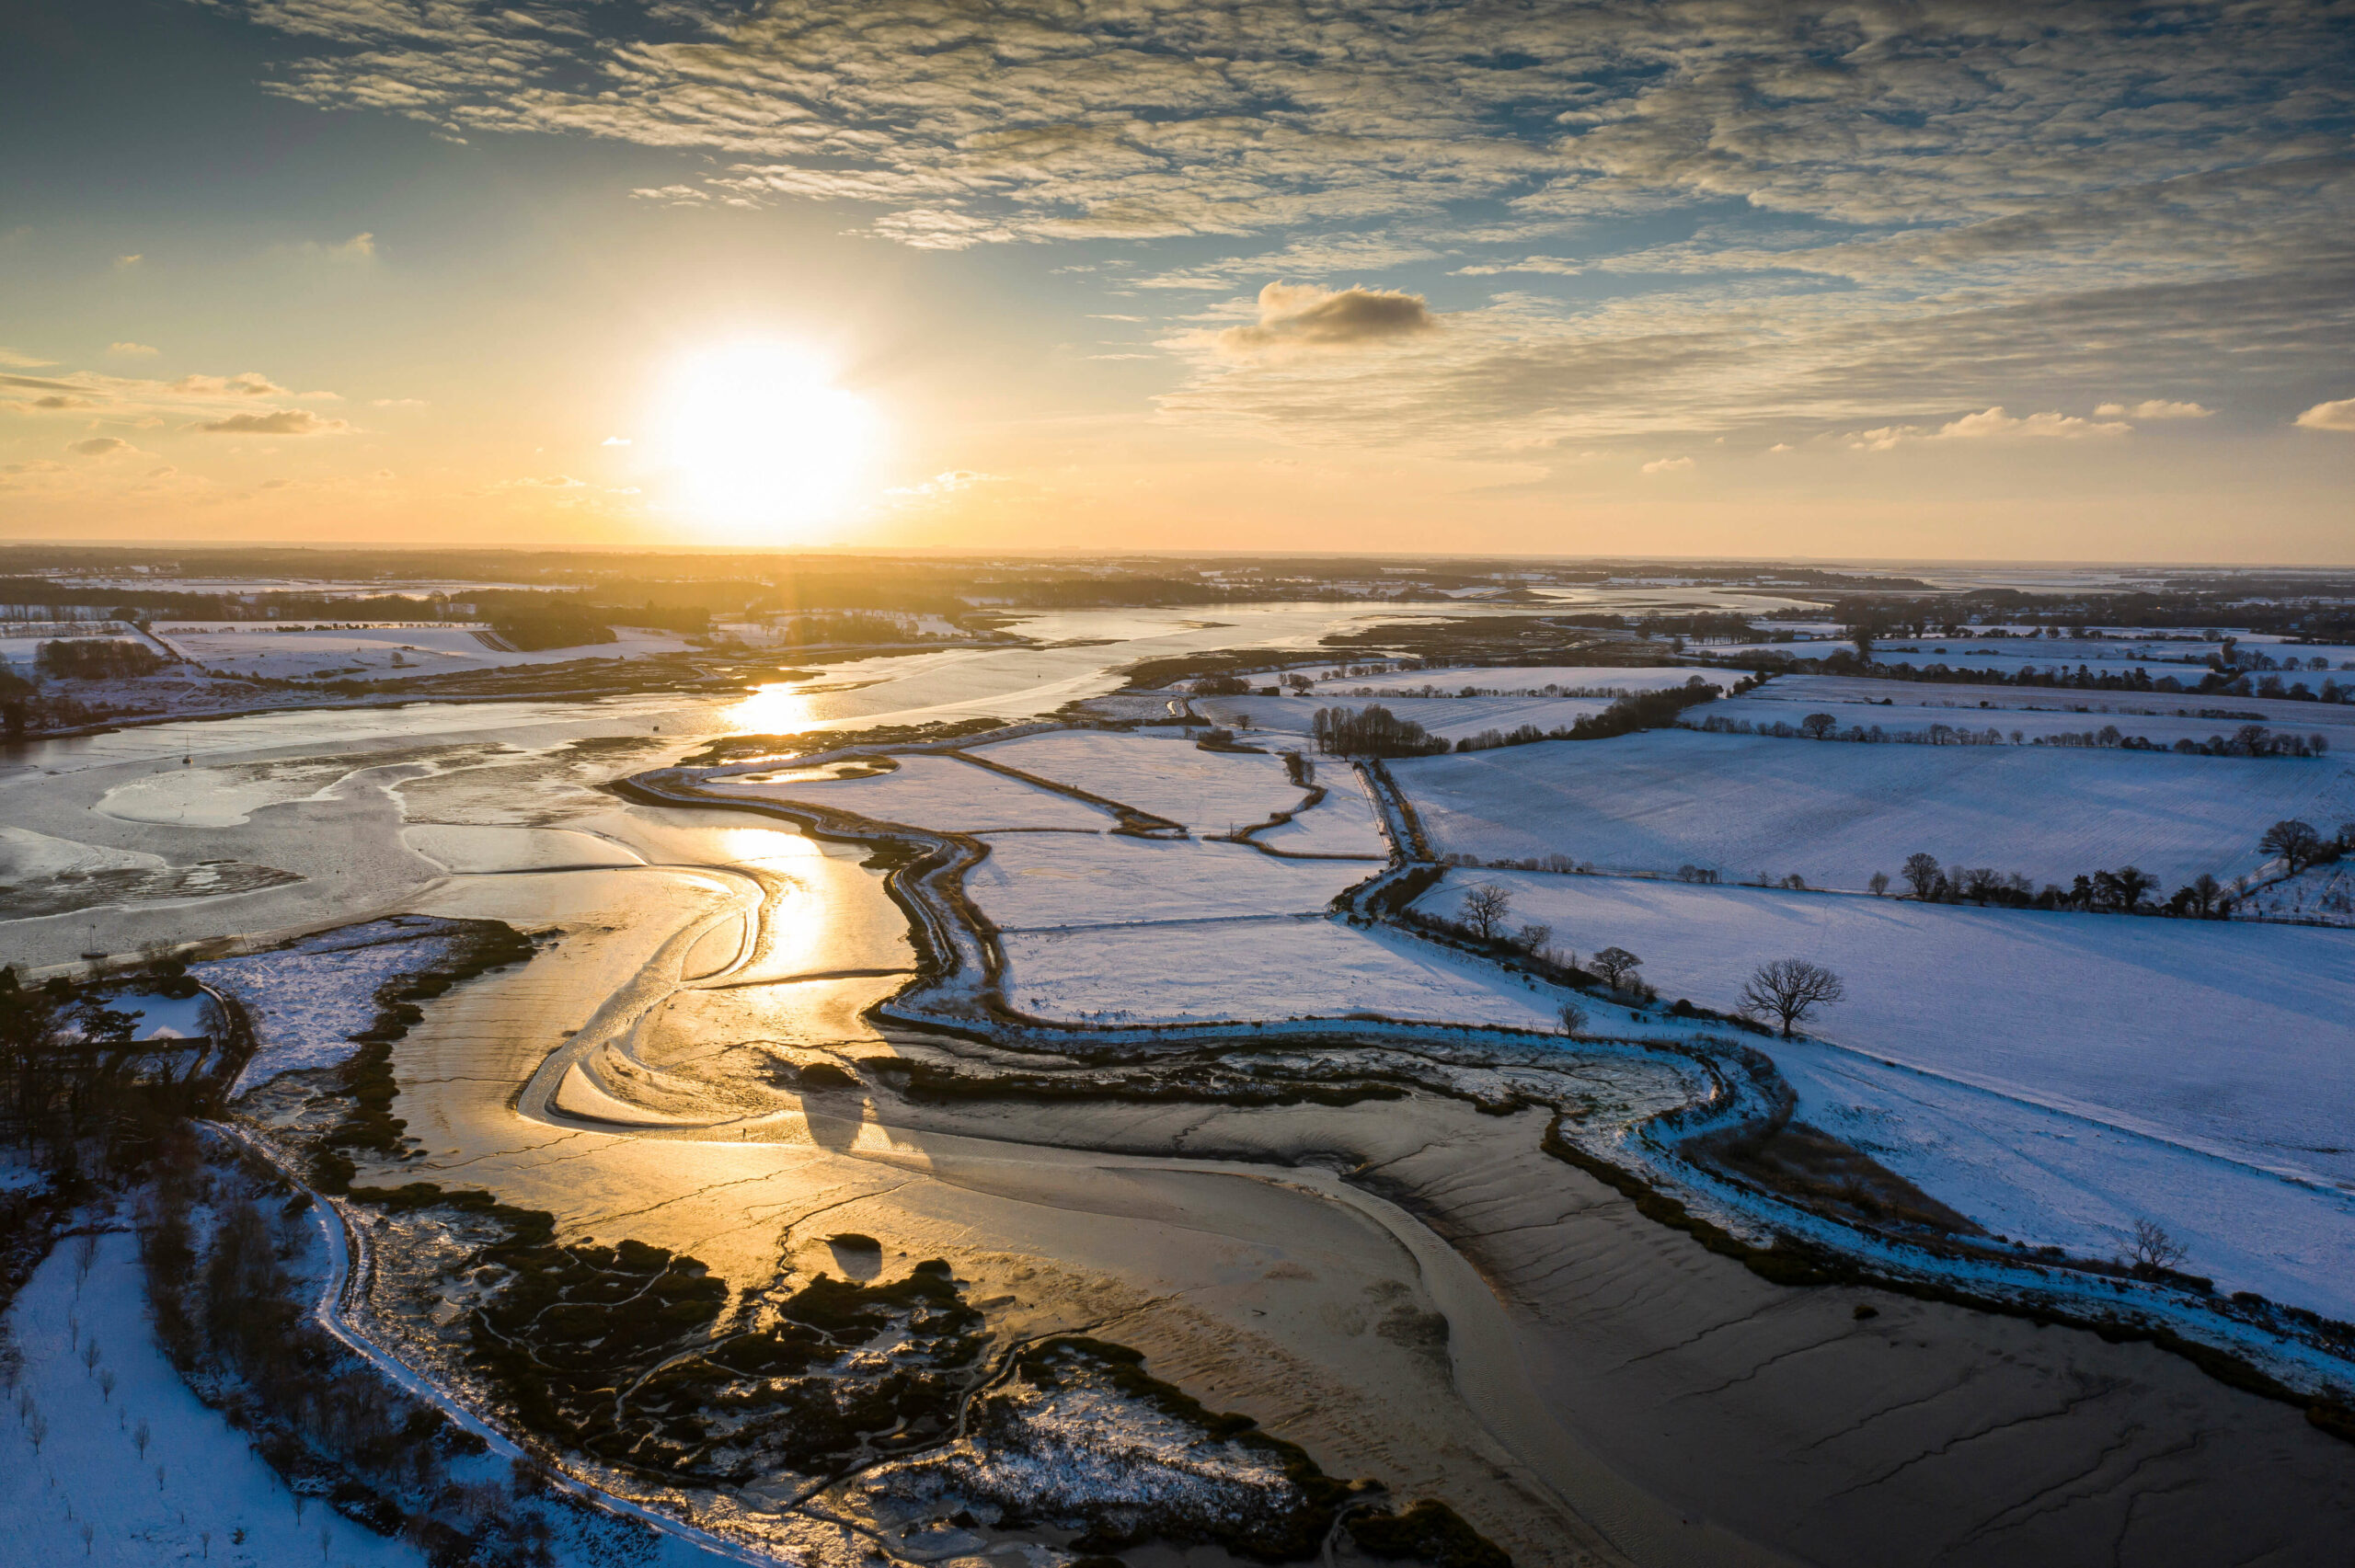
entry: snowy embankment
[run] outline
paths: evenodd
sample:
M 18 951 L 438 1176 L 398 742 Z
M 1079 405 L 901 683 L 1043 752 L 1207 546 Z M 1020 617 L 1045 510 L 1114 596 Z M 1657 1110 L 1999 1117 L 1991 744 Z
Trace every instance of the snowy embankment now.
M 1564 691 L 1638 692 L 1682 686 L 1694 671 L 1682 667 L 1550 666 L 1456 667 L 1406 670 L 1373 677 L 1341 677 L 1315 683 L 1315 695 L 1319 702 L 1329 704 L 1345 698 L 1379 699 L 1386 695 L 1415 695 L 1433 692 L 1451 696 L 1466 688 L 1510 695 L 1546 695 Z
M 2335 931 L 1919 905 L 1907 901 L 1528 874 L 1453 872 L 1419 907 L 1452 916 L 1467 883 L 1493 882 L 1512 893 L 1514 919 L 1551 922 L 1557 943 L 1585 954 L 1613 944 L 1636 952 L 1660 994 L 1730 1010 L 1758 963 L 1791 956 L 1824 964 L 1845 980 L 1847 1000 L 1806 1024 L 1815 1040 L 1760 1041 L 1801 1095 L 1801 1113 L 2004 1236 L 2112 1256 L 2137 1218 L 2154 1218 L 2190 1248 L 2188 1267 L 2219 1283 L 2346 1319 L 2355 1312 L 2355 948 Z
M 2271 822 L 2289 817 L 2328 825 L 2355 816 L 2355 767 L 2346 758 L 2246 760 L 2030 747 L 1946 747 L 1820 743 L 1667 729 L 1588 742 L 1556 742 L 1393 762 L 1394 777 L 1419 811 L 1437 851 L 1494 860 L 1566 855 L 1609 871 L 1670 874 L 1687 863 L 1717 870 L 1726 882 L 1800 874 L 1810 886 L 1862 889 L 1876 871 L 1894 876 L 1912 853 L 2066 886 L 2076 875 L 2135 864 L 2171 888 L 2206 871 L 2223 880 L 2257 872 L 2267 859 L 2256 844 Z
M 76 1241 L 70 1239 L 53 1252 L 18 1297 L 7 1322 L 25 1362 L 9 1411 L 0 1421 L 0 1515 L 8 1524 L 0 1560 L 29 1564 L 78 1562 L 132 1565 L 205 1561 L 265 1568 L 327 1563 L 352 1568 L 423 1568 L 422 1553 L 339 1516 L 319 1497 L 296 1500 L 240 1433 L 190 1393 L 157 1346 L 145 1316 L 144 1283 L 133 1237 L 121 1232 L 101 1236 L 88 1277 L 79 1278 Z M 83 1360 L 92 1345 L 99 1353 L 94 1364 Z
M 397 680 L 468 670 L 599 659 L 617 659 L 690 651 L 692 645 L 677 635 L 651 629 L 616 627 L 615 640 L 526 652 L 502 646 L 485 627 L 467 624 L 391 624 L 369 625 L 174 622 L 154 627 L 158 641 L 191 664 L 237 676 L 298 680 L 330 673 L 360 674 L 373 680 Z
M 1252 833 L 1251 841 L 1285 854 L 1304 855 L 1344 855 L 1383 859 L 1390 853 L 1390 843 L 1381 829 L 1364 778 L 1358 769 L 1333 760 L 1318 769 L 1317 781 L 1326 793 L 1316 805 L 1295 814 L 1291 820 Z

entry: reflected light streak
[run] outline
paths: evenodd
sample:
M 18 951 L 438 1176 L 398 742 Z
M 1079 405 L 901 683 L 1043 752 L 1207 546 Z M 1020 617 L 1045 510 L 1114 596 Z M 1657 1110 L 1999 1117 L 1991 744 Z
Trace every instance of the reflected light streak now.
M 802 681 L 764 684 L 721 715 L 735 734 L 795 734 L 806 729 L 814 722 L 814 704 L 801 692 Z

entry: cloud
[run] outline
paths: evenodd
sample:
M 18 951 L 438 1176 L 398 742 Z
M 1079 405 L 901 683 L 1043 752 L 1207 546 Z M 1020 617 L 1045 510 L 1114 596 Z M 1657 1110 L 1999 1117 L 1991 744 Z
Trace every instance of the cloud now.
M 1587 270 L 1585 264 L 1565 258 L 1532 255 L 1514 261 L 1473 264 L 1455 269 L 1458 276 L 1488 276 L 1513 273 L 1534 273 L 1567 276 L 1577 276 Z
M 247 372 L 226 377 L 190 374 L 170 383 L 169 390 L 178 394 L 201 396 L 237 395 L 258 396 L 273 395 L 289 395 L 288 389 L 277 384 L 258 372 Z
M 1642 464 L 1641 472 L 1648 476 L 1689 472 L 1694 469 L 1695 464 L 1692 458 L 1680 456 L 1655 460 Z
M 65 449 L 70 454 L 85 457 L 99 457 L 135 450 L 130 442 L 121 438 L 109 436 L 95 436 L 68 443 Z
M 144 255 L 139 253 L 118 255 L 114 259 L 113 265 L 118 269 L 126 269 L 138 266 L 144 259 Z
M 0 347 L 0 368 L 30 369 L 52 366 L 55 361 L 32 356 Z
M 190 428 L 207 433 L 247 434 L 304 437 L 315 435 L 348 433 L 353 429 L 348 421 L 338 418 L 324 418 L 305 409 L 280 409 L 258 413 L 240 413 L 198 423 Z
M 118 341 L 109 344 L 107 350 L 110 354 L 126 357 L 154 357 L 160 351 L 155 347 L 132 341 Z
M 1233 355 L 1297 349 L 1342 349 L 1408 337 L 1434 329 L 1438 324 L 1423 296 L 1353 286 L 1338 292 L 1271 280 L 1258 292 L 1257 324 L 1226 329 L 1216 336 L 1220 349 Z
M 305 242 L 295 247 L 296 253 L 304 257 L 336 262 L 362 262 L 373 259 L 378 250 L 373 233 L 361 232 L 339 243 Z
M 2211 418 L 2215 411 L 2196 402 L 2185 401 L 2146 400 L 2133 404 L 2104 403 L 2096 408 L 2097 417 L 2159 421 Z
M 2022 418 L 2012 417 L 2000 406 L 1957 418 L 1940 427 L 1898 426 L 1856 432 L 1844 439 L 1857 450 L 1885 451 L 1910 441 L 2031 438 L 2077 440 L 2130 434 L 2132 426 L 2111 420 L 2097 421 L 2054 411 L 2035 413 Z
M 492 488 L 498 490 L 521 489 L 539 489 L 568 490 L 586 488 L 588 483 L 563 474 L 545 476 L 525 476 L 498 482 Z
M 616 435 L 605 438 L 599 443 L 601 447 L 611 448 L 627 447 L 633 444 L 632 438 L 624 438 Z
M 2323 402 L 2311 406 L 2299 415 L 2294 422 L 2301 429 L 2340 432 L 2355 432 L 2355 397 Z
M 406 408 L 423 407 L 429 406 L 426 400 L 415 398 L 379 398 L 371 401 L 371 406 L 384 408 Z

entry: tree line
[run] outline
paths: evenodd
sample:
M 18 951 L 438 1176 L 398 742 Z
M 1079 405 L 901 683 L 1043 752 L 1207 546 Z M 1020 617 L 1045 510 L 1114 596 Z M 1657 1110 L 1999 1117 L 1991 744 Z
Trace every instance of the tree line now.
M 2131 864 L 2078 875 L 2067 887 L 2050 882 L 2039 890 L 2027 877 L 1985 867 L 1941 864 L 1934 854 L 1918 851 L 1904 861 L 1898 877 L 1917 901 L 2014 908 L 2210 919 L 2228 919 L 2238 905 L 2240 894 L 2208 873 L 2200 874 L 2164 899 L 2156 898 L 2159 879 Z M 2291 876 L 2315 864 L 2332 863 L 2355 850 L 2355 820 L 2341 824 L 2335 835 L 2326 835 L 2301 819 L 2284 819 L 2270 826 L 2259 839 L 2258 850 L 2281 863 Z M 1893 885 L 1888 874 L 1875 873 L 1868 887 L 1878 897 Z
M 2320 758 L 2330 750 L 2329 738 L 2318 732 L 2306 736 L 2276 733 L 2258 723 L 2243 723 L 2231 737 L 2213 735 L 2205 742 L 2181 737 L 2170 746 L 2144 737 L 2127 735 L 2112 723 L 2098 729 L 2029 737 L 2017 727 L 2005 734 L 1993 726 L 1980 730 L 1936 722 L 1923 729 L 1885 730 L 1880 725 L 1852 724 L 1843 728 L 1834 715 L 1823 712 L 1806 715 L 1796 724 L 1784 719 L 1762 723 L 1717 715 L 1707 715 L 1694 727 L 1704 732 L 1854 743 L 1950 746 L 2040 746 L 2076 749 L 2111 749 L 2219 757 L 2268 758 Z

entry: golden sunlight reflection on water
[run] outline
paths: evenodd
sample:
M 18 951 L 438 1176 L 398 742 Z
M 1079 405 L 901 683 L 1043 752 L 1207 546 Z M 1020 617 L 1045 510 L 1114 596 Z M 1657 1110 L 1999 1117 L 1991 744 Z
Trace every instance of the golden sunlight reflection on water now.
M 781 682 L 762 685 L 742 701 L 720 715 L 736 734 L 792 734 L 809 727 L 814 717 L 813 705 L 808 697 L 799 693 L 804 682 Z

